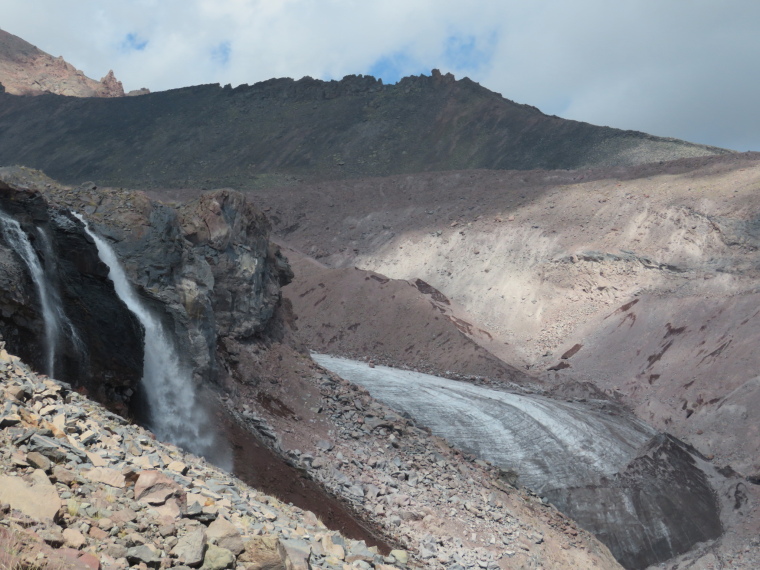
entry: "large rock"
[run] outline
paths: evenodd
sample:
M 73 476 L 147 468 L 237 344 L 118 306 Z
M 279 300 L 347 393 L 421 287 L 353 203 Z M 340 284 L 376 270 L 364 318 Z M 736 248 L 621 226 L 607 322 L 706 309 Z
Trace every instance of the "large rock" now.
M 157 553 L 147 545 L 142 545 L 134 547 L 128 549 L 126 555 L 127 561 L 131 564 L 139 564 L 143 563 L 150 567 L 156 568 L 160 566 L 161 560 Z
M 245 543 L 245 551 L 238 556 L 238 561 L 244 564 L 247 570 L 286 570 L 280 554 L 278 539 L 273 536 L 261 536 L 255 537 Z
M 235 557 L 229 550 L 213 545 L 208 546 L 204 557 L 203 570 L 223 570 L 227 568 L 231 568 L 235 562 Z
M 208 540 L 214 540 L 217 545 L 230 551 L 236 556 L 245 550 L 243 541 L 239 531 L 235 526 L 224 518 L 220 517 L 210 524 L 207 531 Z
M 42 470 L 35 470 L 31 476 L 32 484 L 28 483 L 18 476 L 0 476 L 0 504 L 5 503 L 10 504 L 12 509 L 18 510 L 26 515 L 38 520 L 54 519 L 62 506 L 60 498 L 56 490 Z
M 174 518 L 187 511 L 187 496 L 185 490 L 171 478 L 156 470 L 147 470 L 139 473 L 134 489 L 135 500 L 151 506 L 162 515 Z
M 279 551 L 286 570 L 311 570 L 311 566 L 309 562 L 311 554 L 310 546 L 305 541 L 296 539 L 282 540 L 279 541 Z
M 87 479 L 93 482 L 100 482 L 113 487 L 120 488 L 124 488 L 126 484 L 125 476 L 117 470 L 104 467 L 97 467 L 83 474 Z
M 177 558 L 181 564 L 184 564 L 190 567 L 195 567 L 200 566 L 203 562 L 207 538 L 205 529 L 202 525 L 180 538 L 175 546 L 171 551 L 171 555 Z

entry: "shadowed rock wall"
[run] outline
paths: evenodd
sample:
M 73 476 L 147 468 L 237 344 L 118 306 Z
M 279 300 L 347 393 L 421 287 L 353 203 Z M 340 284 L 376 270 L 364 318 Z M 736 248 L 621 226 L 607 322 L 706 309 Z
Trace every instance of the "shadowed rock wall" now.
M 39 192 L 22 189 L 0 181 L 0 208 L 19 222 L 43 263 L 53 261 L 55 275 L 49 275 L 51 287 L 57 288 L 67 317 L 75 327 L 84 347 L 78 346 L 71 335 L 62 335 L 56 361 L 57 377 L 85 388 L 98 398 L 119 407 L 128 401 L 142 374 L 142 331 L 137 321 L 117 297 L 109 280 L 107 267 L 100 262 L 94 245 L 82 230 L 81 225 L 68 211 L 51 206 Z M 10 349 L 16 351 L 28 362 L 40 369 L 43 365 L 44 325 L 38 296 L 27 267 L 13 249 L 0 237 L 0 301 L 2 307 L 0 330 Z M 48 234 L 56 260 L 47 260 L 37 232 L 37 227 Z
M 293 276 L 279 249 L 268 241 L 269 224 L 264 215 L 236 191 L 222 190 L 208 193 L 178 209 L 153 201 L 140 192 L 102 190 L 89 186 L 74 188 L 61 187 L 36 172 L 28 184 L 37 190 L 23 190 L 19 177 L 28 174 L 20 169 L 4 169 L 0 175 L 11 183 L 1 183 L 0 206 L 22 223 L 30 237 L 38 226 L 51 232 L 57 259 L 58 277 L 63 305 L 87 347 L 87 354 L 79 358 L 70 343 L 61 352 L 68 365 L 61 367 L 63 379 L 91 388 L 97 396 L 110 403 L 127 402 L 132 391 L 114 400 L 111 385 L 135 391 L 142 373 L 142 335 L 140 326 L 115 294 L 105 266 L 100 262 L 94 245 L 70 210 L 83 213 L 93 230 L 109 240 L 136 289 L 172 334 L 185 366 L 192 370 L 196 382 L 221 381 L 235 374 L 238 354 L 281 333 L 275 316 L 280 300 L 280 287 Z M 32 283 L 22 262 L 6 247 L 0 247 L 0 301 L 3 311 L 0 327 L 11 348 L 39 367 L 44 326 Z M 254 377 L 238 378 L 255 383 Z

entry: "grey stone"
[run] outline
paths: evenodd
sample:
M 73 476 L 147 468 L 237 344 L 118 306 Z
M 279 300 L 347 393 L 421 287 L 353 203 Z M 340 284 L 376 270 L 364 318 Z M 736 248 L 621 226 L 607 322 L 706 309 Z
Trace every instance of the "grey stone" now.
M 235 556 L 229 550 L 210 544 L 206 551 L 203 562 L 202 570 L 223 570 L 227 568 L 231 568 L 235 563 Z
M 145 563 L 147 566 L 156 568 L 160 566 L 161 561 L 160 557 L 150 548 L 146 545 L 139 546 L 136 546 L 128 549 L 125 557 L 130 564 L 134 564 Z
M 296 539 L 284 540 L 280 538 L 279 545 L 279 551 L 286 570 L 312 570 L 309 561 L 311 554 L 310 546 L 305 541 Z
M 171 550 L 170 554 L 178 559 L 182 563 L 188 566 L 195 567 L 199 566 L 203 563 L 207 539 L 205 527 L 200 526 L 179 539 L 175 547 Z
M 32 467 L 40 469 L 48 473 L 51 471 L 52 464 L 50 460 L 46 457 L 38 452 L 34 451 L 28 453 L 26 459 L 27 461 Z

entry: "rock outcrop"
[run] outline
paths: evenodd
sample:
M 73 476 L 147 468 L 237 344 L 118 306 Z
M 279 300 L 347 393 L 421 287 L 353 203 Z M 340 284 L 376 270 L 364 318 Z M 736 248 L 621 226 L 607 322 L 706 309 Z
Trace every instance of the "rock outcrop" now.
M 0 29 L 0 81 L 4 86 L 6 92 L 16 95 L 39 95 L 45 93 L 79 97 L 121 97 L 125 95 L 123 87 L 110 70 L 99 82 L 89 78 L 61 57 L 56 58 L 42 51 L 20 38 Z
M 119 302 L 108 279 L 108 270 L 99 260 L 91 241 L 81 232 L 81 225 L 67 210 L 51 206 L 39 192 L 0 182 L 0 209 L 19 221 L 46 266 L 46 275 L 59 292 L 63 310 L 78 333 L 78 341 L 71 335 L 62 335 L 55 365 L 60 377 L 74 382 L 98 398 L 124 410 L 142 374 L 142 358 L 141 331 L 139 325 L 123 304 Z M 43 369 L 44 326 L 40 304 L 29 271 L 7 243 L 0 245 L 0 296 L 4 314 L 0 322 L 0 332 L 10 348 L 39 369 Z M 45 251 L 43 236 L 48 236 L 50 251 Z
M 12 169 L 2 172 L 8 181 L 0 191 L 0 207 L 23 221 L 30 236 L 39 229 L 50 232 L 57 260 L 55 279 L 61 290 L 63 305 L 77 330 L 81 329 L 88 360 L 78 356 L 73 346 L 64 351 L 68 364 L 61 368 L 61 378 L 86 387 L 102 400 L 114 403 L 112 386 L 124 387 L 116 402 L 129 402 L 125 390 L 136 390 L 142 367 L 141 331 L 134 318 L 116 297 L 92 242 L 70 211 L 83 212 L 94 230 L 111 241 L 133 283 L 173 336 L 197 382 L 220 382 L 235 374 L 235 355 L 279 333 L 274 316 L 280 299 L 279 287 L 293 277 L 286 260 L 268 240 L 269 224 L 265 217 L 239 193 L 227 190 L 215 191 L 177 209 L 151 200 L 140 192 L 94 189 L 86 185 L 76 189 L 61 187 L 39 175 Z M 11 347 L 37 364 L 42 329 L 40 313 L 28 275 L 5 247 L 4 302 L 9 307 L 0 327 Z M 81 369 L 89 369 L 83 377 L 100 379 L 101 385 L 82 380 Z M 23 189 L 24 184 L 37 186 L 37 190 Z

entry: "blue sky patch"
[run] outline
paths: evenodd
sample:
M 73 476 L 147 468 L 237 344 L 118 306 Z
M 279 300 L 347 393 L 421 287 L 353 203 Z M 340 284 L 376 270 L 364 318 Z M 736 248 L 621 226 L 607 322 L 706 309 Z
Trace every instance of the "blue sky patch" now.
M 138 34 L 134 33 L 128 33 L 125 37 L 121 45 L 123 51 L 143 51 L 148 44 L 148 40 L 142 39 Z
M 493 58 L 497 44 L 497 33 L 493 32 L 486 37 L 477 37 L 473 35 L 453 35 L 448 37 L 445 43 L 444 50 L 444 57 L 446 62 L 451 68 L 468 72 L 476 71 L 489 64 Z
M 410 75 L 429 74 L 431 67 L 426 67 L 413 60 L 408 54 L 402 51 L 386 56 L 380 58 L 368 69 L 367 74 L 382 79 L 384 84 L 395 84 L 402 78 Z
M 212 53 L 212 59 L 216 62 L 222 65 L 225 65 L 229 62 L 231 53 L 231 45 L 230 41 L 226 41 L 219 44 L 213 48 Z

